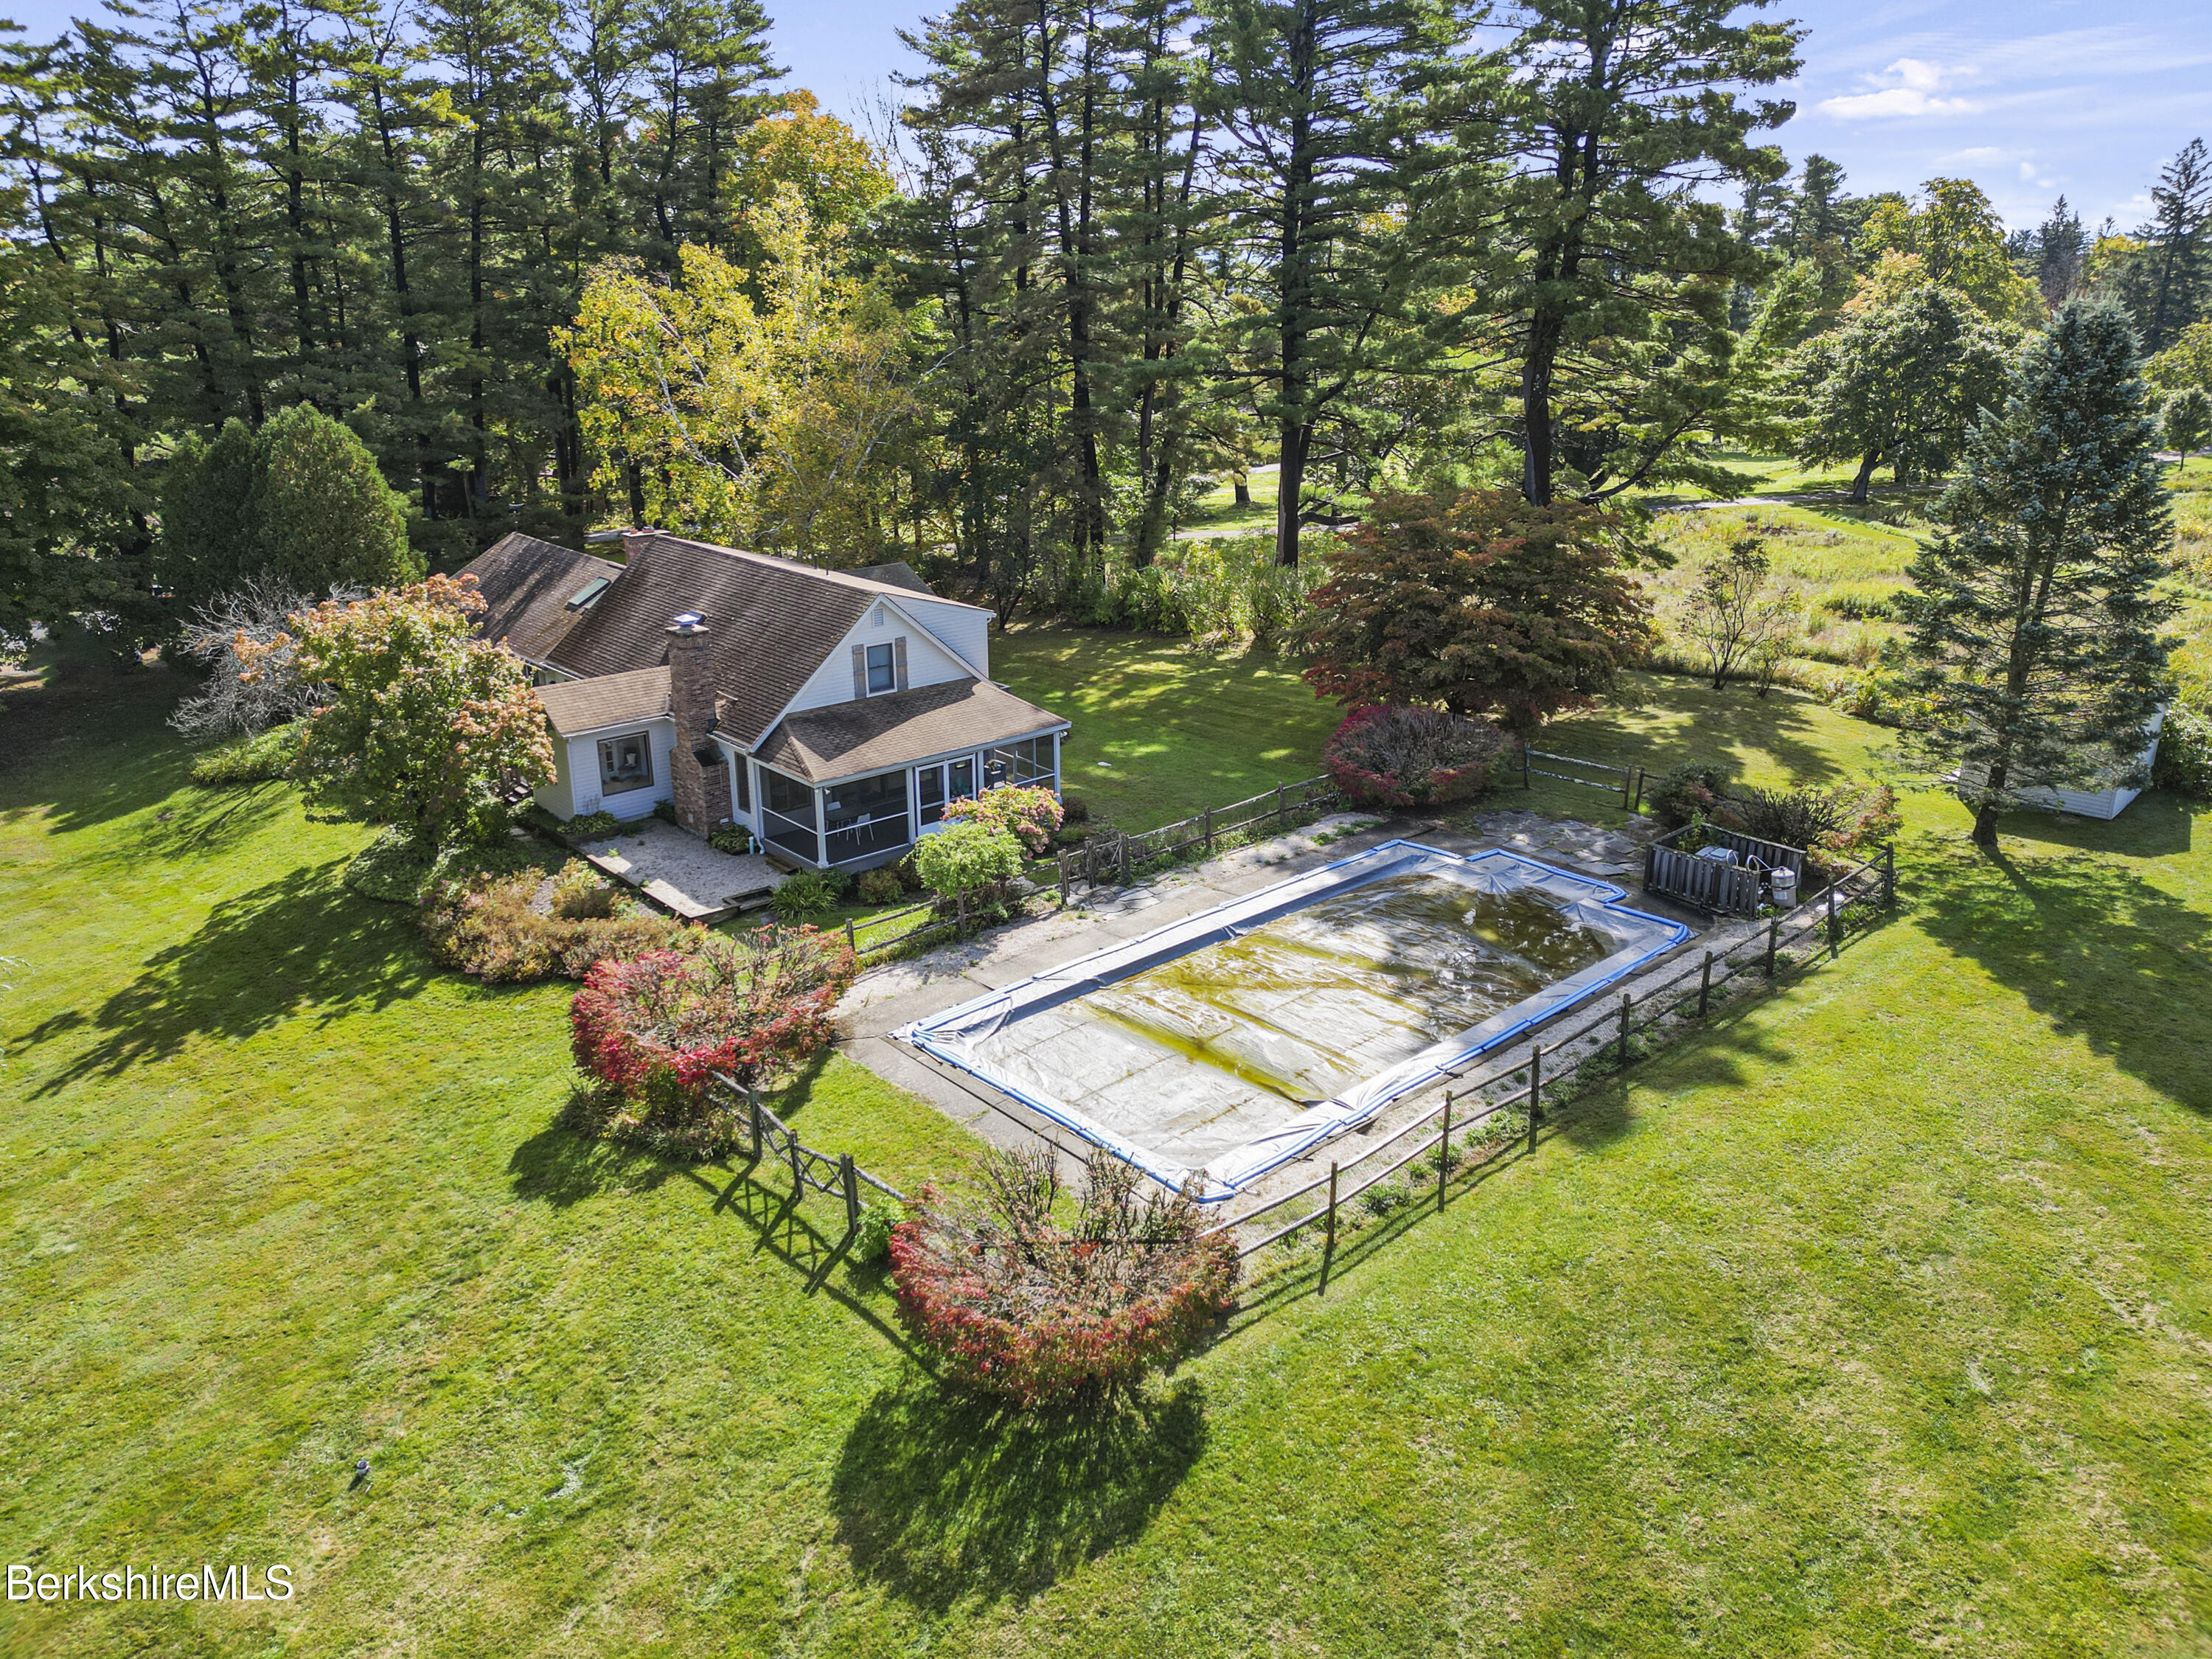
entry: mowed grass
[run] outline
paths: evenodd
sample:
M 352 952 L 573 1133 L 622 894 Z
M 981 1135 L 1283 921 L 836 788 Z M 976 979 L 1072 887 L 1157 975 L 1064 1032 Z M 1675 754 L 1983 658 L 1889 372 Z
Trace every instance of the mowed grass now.
M 301 1593 L 281 1606 L 0 1607 L 0 1650 L 32 1654 L 823 1655 L 1757 1654 L 2198 1655 L 2212 1619 L 2212 817 L 2150 796 L 2114 826 L 2014 819 L 1998 860 L 1966 853 L 1957 808 L 1916 797 L 1903 915 L 1826 969 L 1587 1097 L 1541 1145 L 1351 1250 L 1324 1295 L 1295 1283 L 1126 1413 L 1023 1423 L 945 1400 L 903 1352 L 880 1283 L 837 1268 L 810 1295 L 805 1240 L 765 1231 L 775 1184 L 593 1151 L 552 1124 L 568 1087 L 562 989 L 484 990 L 434 971 L 402 919 L 335 885 L 361 830 L 307 823 L 285 788 L 212 797 L 182 787 L 183 751 L 156 724 L 172 686 L 87 667 L 7 698 L 0 824 L 0 1554 L 51 1568 L 228 1559 L 293 1563 Z M 1884 735 L 1802 702 L 1706 701 L 1654 679 L 1644 713 L 1584 717 L 1575 746 L 1738 751 L 1748 770 L 1856 771 Z M 913 1100 L 834 1061 L 791 1104 L 811 1136 L 904 1183 L 957 1163 L 964 1137 Z M 1095 678 L 1152 684 L 1158 647 L 1074 635 Z M 1159 695 L 1151 714 L 1169 751 L 1125 750 L 1133 771 L 1172 772 L 1179 726 L 1212 706 Z M 1216 670 L 1283 726 L 1311 718 L 1302 687 Z
M 1006 630 L 992 640 L 992 672 L 1017 693 L 1072 720 L 1074 730 L 1063 745 L 1063 787 L 1126 831 L 1150 829 L 1320 772 L 1320 747 L 1342 718 L 1342 709 L 1312 695 L 1293 659 L 1267 652 L 1087 629 L 1036 628 Z

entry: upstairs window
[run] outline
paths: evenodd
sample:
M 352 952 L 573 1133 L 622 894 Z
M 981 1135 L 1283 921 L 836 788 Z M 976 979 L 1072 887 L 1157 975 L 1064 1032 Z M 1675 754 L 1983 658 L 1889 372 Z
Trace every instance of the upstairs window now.
M 894 648 L 890 643 L 868 646 L 866 656 L 866 689 L 869 696 L 893 691 L 897 687 Z

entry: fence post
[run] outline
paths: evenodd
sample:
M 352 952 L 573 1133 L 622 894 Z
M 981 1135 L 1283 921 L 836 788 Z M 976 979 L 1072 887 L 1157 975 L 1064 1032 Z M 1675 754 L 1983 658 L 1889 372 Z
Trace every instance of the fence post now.
M 1710 949 L 1704 952 L 1697 1016 L 1701 1019 L 1705 1018 L 1708 1012 L 1714 954 Z
M 1771 981 L 1775 976 L 1780 916 L 1777 915 L 1770 920 L 1765 957 L 1765 969 L 1766 975 Z
M 1450 1166 L 1449 1138 L 1451 1125 L 1452 1097 L 1447 1090 L 1443 1101 L 1442 1132 L 1437 1164 L 1438 1206 L 1440 1214 L 1445 1206 L 1447 1182 Z
M 1121 834 L 1119 842 L 1120 863 L 1120 884 L 1125 886 L 1128 884 L 1130 854 L 1130 836 L 1125 832 Z
M 1067 849 L 1062 848 L 1058 854 L 1057 860 L 1060 894 L 1062 908 L 1067 908 L 1071 902 L 1071 890 Z
M 1279 830 L 1285 826 L 1287 823 L 1287 811 L 1285 795 L 1285 786 L 1279 781 L 1275 789 L 1277 803 L 1276 814 Z
M 1210 857 L 1213 849 L 1213 833 L 1212 824 L 1212 809 L 1209 806 L 1203 811 L 1203 836 L 1206 854 Z
M 804 1151 L 797 1133 L 787 1126 L 786 1131 L 790 1158 L 790 1164 L 794 1183 L 793 1203 L 795 1206 L 803 1200 L 805 1187 L 803 1167 Z
M 763 1127 L 757 1090 L 749 1085 L 747 1091 L 750 1140 L 750 1144 L 749 1161 L 757 1164 L 763 1156 Z
M 1531 769 L 1528 746 L 1524 740 L 1522 755 L 1522 765 L 1523 787 L 1526 790 L 1531 787 Z
M 1624 992 L 1620 1000 L 1619 1039 L 1619 1069 L 1625 1073 L 1629 1063 L 1629 1044 L 1632 1000 L 1631 993 Z
M 1334 1160 L 1330 1165 L 1328 1207 L 1325 1226 L 1325 1249 L 1321 1279 L 1321 1288 L 1325 1291 L 1336 1241 L 1337 1213 L 1337 1200 L 1339 1166 Z
M 1632 814 L 1640 815 L 1646 779 L 1644 769 L 1639 765 L 1636 769 L 1636 777 L 1634 801 L 1632 810 Z
M 1831 884 L 1826 895 L 1827 926 L 1832 960 L 1838 954 L 1841 937 L 1840 915 L 1837 900 L 1838 884 Z
M 965 902 L 964 890 L 957 890 L 956 894 L 956 938 L 964 938 L 966 923 L 965 919 Z
M 1536 1150 L 1539 1125 L 1541 1120 L 1540 1099 L 1542 1048 L 1540 1044 L 1532 1045 L 1530 1061 L 1530 1079 L 1528 1103 L 1528 1151 L 1532 1153 Z
M 1893 909 L 1896 902 L 1895 854 L 1893 842 L 1886 846 L 1884 851 L 1883 902 L 1885 909 Z
M 840 1171 L 848 1218 L 847 1242 L 856 1233 L 860 1222 L 860 1203 L 857 1170 L 852 1155 L 847 1153 L 840 1155 Z
M 844 926 L 849 948 L 857 956 L 857 942 L 854 921 L 848 917 Z
M 1632 776 L 1629 771 L 1624 768 L 1622 772 L 1621 804 L 1625 812 L 1630 807 Z

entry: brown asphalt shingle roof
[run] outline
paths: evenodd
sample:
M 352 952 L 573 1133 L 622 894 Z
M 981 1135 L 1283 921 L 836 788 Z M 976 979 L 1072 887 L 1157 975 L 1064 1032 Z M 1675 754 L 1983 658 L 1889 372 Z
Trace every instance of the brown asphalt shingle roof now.
M 670 710 L 670 669 L 665 665 L 541 686 L 538 696 L 555 729 L 565 736 L 665 715 Z
M 505 538 L 465 568 L 489 607 L 477 625 L 483 638 L 505 642 L 526 659 L 544 662 L 585 612 L 568 610 L 568 600 L 593 579 L 618 577 L 622 566 L 516 532 Z
M 658 532 L 625 538 L 626 562 L 617 565 L 517 533 L 510 535 L 466 568 L 492 605 L 483 630 L 489 639 L 508 638 L 520 653 L 585 679 L 623 675 L 666 664 L 668 625 L 678 613 L 698 611 L 708 628 L 708 648 L 723 734 L 744 746 L 757 744 L 811 675 L 878 598 L 908 598 L 930 591 L 902 562 L 842 573 Z M 592 575 L 612 576 L 612 586 L 581 611 L 568 611 L 566 600 Z
M 801 781 L 819 782 L 856 776 L 930 758 L 1043 734 L 1070 724 L 988 681 L 967 678 L 802 712 L 785 718 L 757 755 L 763 763 Z

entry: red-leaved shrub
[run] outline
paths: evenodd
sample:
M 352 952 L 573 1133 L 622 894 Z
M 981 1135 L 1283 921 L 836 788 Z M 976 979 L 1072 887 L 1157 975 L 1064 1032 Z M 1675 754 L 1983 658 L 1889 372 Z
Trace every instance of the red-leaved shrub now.
M 1093 1151 L 1073 1224 L 1062 1227 L 1052 1213 L 1060 1187 L 1052 1152 L 991 1150 L 979 1158 L 972 1188 L 954 1195 L 927 1185 L 891 1236 L 892 1278 L 903 1322 L 954 1382 L 1030 1404 L 1081 1394 L 1113 1393 L 1189 1350 L 1231 1304 L 1239 1266 L 1230 1238 L 1203 1237 L 1204 1214 L 1186 1194 L 1139 1193 L 1140 1172 L 1103 1151 Z
M 1515 738 L 1495 726 L 1429 709 L 1401 706 L 1368 705 L 1350 713 L 1324 747 L 1323 763 L 1348 799 L 1365 805 L 1395 808 L 1437 805 L 1468 799 L 1497 781 L 1518 750 Z
M 731 939 L 709 933 L 690 951 L 657 950 L 594 965 L 571 1002 L 572 1048 L 576 1065 L 594 1084 L 602 1132 L 712 1153 L 726 1146 L 739 1128 L 708 1091 L 711 1078 L 719 1073 L 742 1086 L 755 1086 L 787 1071 L 827 1046 L 833 1040 L 832 1009 L 858 971 L 854 953 L 842 937 L 805 927 L 791 931 L 762 929 L 749 939 Z

